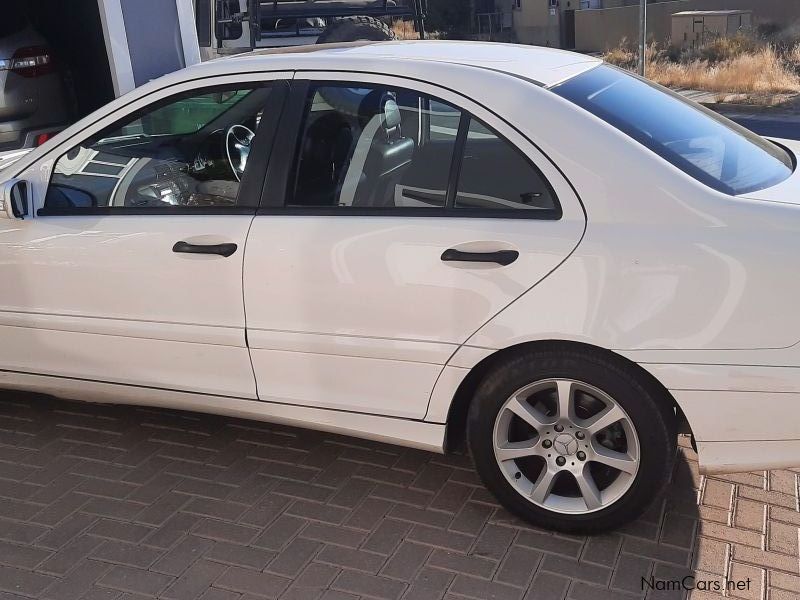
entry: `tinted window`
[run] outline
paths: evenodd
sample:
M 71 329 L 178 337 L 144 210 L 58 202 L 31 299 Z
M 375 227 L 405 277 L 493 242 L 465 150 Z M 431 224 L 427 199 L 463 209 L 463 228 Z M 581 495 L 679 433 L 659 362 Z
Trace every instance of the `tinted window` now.
M 491 209 L 551 210 L 557 207 L 551 188 L 542 175 L 518 149 L 479 121 L 473 118 L 470 122 L 464 152 L 455 204 L 456 208 Z
M 233 90 L 222 92 L 216 92 L 184 98 L 151 111 L 125 126 L 124 133 L 130 134 L 165 135 L 186 135 L 198 131 L 230 109 L 250 94 L 253 90 Z
M 45 210 L 76 210 L 106 207 L 133 208 L 198 207 L 230 207 L 245 203 L 238 200 L 239 186 L 247 165 L 251 147 L 270 93 L 270 87 L 252 87 L 243 89 L 223 89 L 201 94 L 186 94 L 161 102 L 118 123 L 69 151 L 57 161 L 45 201 Z
M 373 208 L 444 208 L 446 201 L 449 177 L 461 113 L 450 105 L 407 90 L 383 87 L 320 86 L 312 89 L 309 96 L 297 163 L 297 177 L 291 204 L 295 206 Z
M 703 183 L 719 191 L 732 195 L 743 194 L 772 186 L 788 178 L 793 170 L 792 160 L 784 150 L 726 119 L 683 98 L 677 94 L 608 66 L 600 66 L 553 88 L 554 92 L 594 114 L 625 133 Z
M 451 143 L 455 143 L 460 125 L 461 111 L 449 105 L 431 98 L 430 103 L 431 118 L 430 116 L 430 139 L 434 140 L 447 141 Z

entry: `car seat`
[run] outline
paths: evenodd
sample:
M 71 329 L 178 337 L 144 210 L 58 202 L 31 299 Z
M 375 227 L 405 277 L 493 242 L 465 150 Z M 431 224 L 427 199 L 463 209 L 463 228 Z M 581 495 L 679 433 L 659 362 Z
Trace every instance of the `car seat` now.
M 380 119 L 378 129 L 370 144 L 363 169 L 363 178 L 354 199 L 353 206 L 395 206 L 394 195 L 396 185 L 413 159 L 416 146 L 414 139 L 402 136 L 402 113 L 394 98 L 387 96 L 382 101 L 381 112 L 375 117 Z

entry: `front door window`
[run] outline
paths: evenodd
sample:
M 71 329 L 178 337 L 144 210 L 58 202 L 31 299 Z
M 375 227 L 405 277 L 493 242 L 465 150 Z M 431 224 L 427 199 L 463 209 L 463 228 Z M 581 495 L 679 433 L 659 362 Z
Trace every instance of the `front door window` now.
M 230 87 L 188 93 L 168 99 L 128 117 L 73 148 L 58 159 L 46 197 L 45 210 L 82 212 L 86 209 L 236 207 L 258 199 L 240 199 L 239 190 L 272 88 L 256 85 L 242 88 Z

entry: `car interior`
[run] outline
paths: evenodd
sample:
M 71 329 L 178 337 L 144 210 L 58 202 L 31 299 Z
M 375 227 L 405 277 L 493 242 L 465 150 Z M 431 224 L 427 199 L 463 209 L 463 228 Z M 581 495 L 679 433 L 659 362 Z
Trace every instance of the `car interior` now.
M 240 182 L 262 114 L 267 105 L 270 87 L 241 90 L 221 91 L 210 94 L 173 98 L 104 131 L 60 158 L 56 165 L 46 200 L 46 209 L 58 209 L 107 207 L 230 206 L 236 205 Z
M 543 176 L 525 157 L 505 140 L 473 118 L 463 120 L 461 111 L 443 102 L 408 91 L 379 88 L 347 88 L 339 86 L 322 86 L 313 90 L 309 98 L 304 129 L 297 160 L 296 181 L 291 204 L 296 206 L 372 208 L 421 207 L 444 207 L 459 127 L 469 126 L 455 208 L 519 209 L 554 209 L 553 194 Z
M 431 111 L 428 100 L 411 92 L 392 91 L 381 88 L 346 88 L 332 86 L 319 88 L 311 95 L 299 152 L 296 184 L 292 205 L 327 207 L 333 206 L 372 207 L 410 206 L 420 202 L 429 206 L 444 206 L 448 177 L 458 125 L 459 113 L 454 110 L 447 118 L 455 124 L 447 140 L 433 141 L 430 136 Z M 430 192 L 424 199 L 413 197 L 413 193 L 404 194 L 403 190 L 411 187 L 424 187 Z

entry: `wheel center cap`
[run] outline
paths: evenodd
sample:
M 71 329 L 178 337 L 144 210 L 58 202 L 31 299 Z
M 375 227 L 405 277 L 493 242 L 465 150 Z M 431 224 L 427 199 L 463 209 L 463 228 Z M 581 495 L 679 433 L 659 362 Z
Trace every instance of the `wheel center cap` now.
M 553 442 L 553 446 L 557 453 L 562 456 L 569 456 L 575 454 L 578 448 L 578 442 L 571 434 L 563 433 L 555 438 Z

